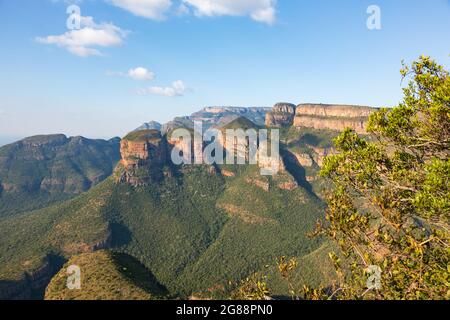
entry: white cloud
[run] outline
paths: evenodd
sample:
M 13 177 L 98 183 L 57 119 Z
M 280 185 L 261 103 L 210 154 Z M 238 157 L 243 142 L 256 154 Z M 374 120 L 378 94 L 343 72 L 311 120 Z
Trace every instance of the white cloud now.
M 163 20 L 166 18 L 165 13 L 169 10 L 172 5 L 172 0 L 106 0 L 114 5 L 130 12 L 137 16 L 139 16 L 155 20 Z
M 127 76 L 135 80 L 144 81 L 149 80 L 153 80 L 155 76 L 155 74 L 149 70 L 143 67 L 136 67 L 138 68 L 131 69 L 129 70 Z
M 81 29 L 68 31 L 61 35 L 51 35 L 44 37 L 37 37 L 36 39 L 39 43 L 48 44 L 52 44 L 65 49 L 71 53 L 81 57 L 94 56 L 103 55 L 99 50 L 92 47 L 108 47 L 121 45 L 128 32 L 125 31 L 111 23 L 105 23 L 97 24 L 92 17 L 81 17 Z
M 181 0 L 186 4 L 193 7 L 197 16 L 209 16 L 209 17 L 226 15 L 233 16 L 249 16 L 256 21 L 269 24 L 273 24 L 276 19 L 276 0 Z
M 139 90 L 137 94 L 145 95 L 149 94 L 160 95 L 168 97 L 183 96 L 184 94 L 188 89 L 183 82 L 184 81 L 179 80 L 174 82 L 173 82 L 171 86 L 164 87 L 156 86 L 151 87 Z
M 154 79 L 156 75 L 151 71 L 146 68 L 142 67 L 137 67 L 135 68 L 130 69 L 126 72 L 106 71 L 106 75 L 112 77 L 116 76 L 121 77 L 126 77 L 139 81 L 149 81 Z

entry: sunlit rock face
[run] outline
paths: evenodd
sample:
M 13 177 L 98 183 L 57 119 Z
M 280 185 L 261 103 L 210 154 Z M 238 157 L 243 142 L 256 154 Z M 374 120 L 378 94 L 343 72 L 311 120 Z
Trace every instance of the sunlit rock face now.
M 121 156 L 122 158 L 121 163 L 123 170 L 119 178 L 119 182 L 124 182 L 134 186 L 145 185 L 153 179 L 157 179 L 161 177 L 162 173 L 162 168 L 167 160 L 167 145 L 166 141 L 157 130 L 143 130 L 131 133 L 122 139 L 120 147 Z
M 350 128 L 361 134 L 365 135 L 369 116 L 377 109 L 362 106 L 342 105 L 307 104 L 302 104 L 297 106 L 293 125 L 296 127 L 304 127 L 318 129 L 324 129 L 340 131 Z
M 296 110 L 296 106 L 294 104 L 286 103 L 278 103 L 274 105 L 271 112 L 266 113 L 266 126 L 271 127 L 287 127 L 292 125 L 294 120 Z
M 345 105 L 317 104 L 301 104 L 297 106 L 289 103 L 278 103 L 273 107 L 272 111 L 267 113 L 266 118 L 266 126 L 271 127 L 290 127 L 290 126 L 341 131 L 347 128 L 350 128 L 361 134 L 366 133 L 368 118 L 377 109 L 363 106 Z

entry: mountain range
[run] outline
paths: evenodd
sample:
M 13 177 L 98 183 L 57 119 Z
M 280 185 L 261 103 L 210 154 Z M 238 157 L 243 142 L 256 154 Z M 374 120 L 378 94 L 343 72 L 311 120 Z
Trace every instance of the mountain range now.
M 91 140 L 79 137 L 68 138 L 62 135 L 32 137 L 0 148 L 0 181 L 2 188 L 0 207 L 0 298 L 75 299 L 145 299 L 180 298 L 227 298 L 241 281 L 257 272 L 269 273 L 273 295 L 289 295 L 289 290 L 276 275 L 274 265 L 277 256 L 297 257 L 301 266 L 300 283 L 328 286 L 335 277 L 332 266 L 326 257 L 331 244 L 319 238 L 308 237 L 317 220 L 324 217 L 325 206 L 323 198 L 328 183 L 316 176 L 325 156 L 333 152 L 332 141 L 346 125 L 364 133 L 367 117 L 373 109 L 357 106 L 315 105 L 294 105 L 280 102 L 271 109 L 253 108 L 209 108 L 160 126 L 152 122 L 121 139 Z M 208 126 L 221 129 L 246 127 L 280 129 L 281 159 L 279 175 L 262 177 L 259 165 L 173 165 L 168 156 L 174 148 L 180 148 L 184 142 L 173 138 L 170 133 L 176 127 L 189 127 L 193 120 L 204 120 Z M 71 292 L 65 287 L 67 276 L 66 267 L 73 264 L 79 265 L 82 273 L 88 274 L 86 290 Z
M 213 127 L 217 128 L 233 121 L 240 117 L 244 117 L 258 125 L 264 125 L 267 113 L 271 111 L 271 108 L 261 107 L 222 107 L 219 106 L 215 107 L 206 107 L 199 111 L 192 114 L 193 115 L 182 117 L 177 117 L 168 123 L 162 124 L 155 121 L 151 121 L 140 126 L 134 131 L 145 130 L 149 130 L 153 129 L 162 131 L 164 133 L 168 133 L 171 129 L 179 127 L 186 127 L 193 128 L 194 121 L 201 121 L 205 130 Z

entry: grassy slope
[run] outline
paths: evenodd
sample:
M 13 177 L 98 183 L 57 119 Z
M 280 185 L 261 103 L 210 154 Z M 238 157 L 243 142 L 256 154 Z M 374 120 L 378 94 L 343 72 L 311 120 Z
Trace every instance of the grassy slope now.
M 0 279 L 13 279 L 19 277 L 24 270 L 32 270 L 38 266 L 42 258 L 50 252 L 68 257 L 81 251 L 87 246 L 103 241 L 112 233 L 112 245 L 119 251 L 130 254 L 144 264 L 171 293 L 185 295 L 211 288 L 225 286 L 228 281 L 237 281 L 268 265 L 273 265 L 275 258 L 283 255 L 301 257 L 317 250 L 321 244 L 320 240 L 307 238 L 306 233 L 312 230 L 317 219 L 323 216 L 323 203 L 304 188 L 288 191 L 277 188 L 278 181 L 289 177 L 285 174 L 278 178 L 262 178 L 257 168 L 250 166 L 225 167 L 229 171 L 235 171 L 235 177 L 226 178 L 211 172 L 210 167 L 183 167 L 181 173 L 147 187 L 135 188 L 125 185 L 116 185 L 111 178 L 75 199 L 55 206 L 14 218 L 0 220 Z M 267 192 L 253 181 L 266 179 L 271 189 Z M 312 281 L 320 281 L 322 275 L 311 272 Z
M 302 256 L 314 250 L 320 245 L 317 239 L 312 240 L 306 237 L 306 232 L 311 231 L 316 220 L 322 216 L 323 207 L 320 201 L 311 196 L 302 188 L 291 191 L 278 189 L 273 181 L 269 178 L 270 192 L 265 191 L 259 186 L 255 185 L 252 179 L 261 179 L 258 168 L 248 167 L 234 178 L 230 178 L 227 182 L 227 188 L 218 201 L 218 207 L 227 206 L 239 210 L 228 213 L 230 217 L 217 239 L 208 249 L 195 264 L 185 270 L 181 279 L 185 283 L 193 280 L 197 285 L 192 288 L 201 292 L 206 288 L 217 288 L 226 284 L 227 280 L 234 282 L 260 269 L 267 264 L 272 264 L 276 258 L 283 255 L 294 256 Z
M 78 255 L 71 258 L 51 281 L 46 290 L 45 295 L 45 300 L 149 300 L 159 298 L 166 293 L 164 288 L 159 285 L 153 275 L 138 261 L 134 258 L 128 255 L 120 253 L 108 251 L 97 251 L 97 252 Z M 68 267 L 74 265 L 80 267 L 81 289 L 67 289 L 68 272 Z
M 183 177 L 173 178 L 167 178 L 160 184 L 154 184 L 148 187 L 135 189 L 125 185 L 117 187 L 109 205 L 108 212 L 109 217 L 116 227 L 117 231 L 114 235 L 117 240 L 121 250 L 134 256 L 144 263 L 155 275 L 161 283 L 174 293 L 183 291 L 177 278 L 186 267 L 196 261 L 205 250 L 214 242 L 226 220 L 226 216 L 216 210 L 215 203 L 223 188 L 223 177 L 210 173 L 202 167 L 192 167 L 184 169 Z
M 5 218 L 0 221 L 0 274 L 0 279 L 15 280 L 20 280 L 24 272 L 32 272 L 40 266 L 42 260 L 51 252 L 58 255 L 67 256 L 86 250 L 86 247 L 103 241 L 109 236 L 108 224 L 102 214 L 103 207 L 111 193 L 112 183 L 110 179 L 95 187 L 88 192 L 72 200 L 47 208 L 14 217 Z

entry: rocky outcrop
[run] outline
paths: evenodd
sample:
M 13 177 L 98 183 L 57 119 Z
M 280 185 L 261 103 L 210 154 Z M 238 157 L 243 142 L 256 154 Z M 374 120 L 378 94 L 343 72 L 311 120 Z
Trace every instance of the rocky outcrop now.
M 145 123 L 141 126 L 139 127 L 134 131 L 151 130 L 156 130 L 161 131 L 163 125 L 158 122 L 154 121 L 149 121 L 151 122 Z
M 167 145 L 166 141 L 161 135 L 159 131 L 153 130 L 144 130 L 131 133 L 122 140 L 120 146 L 120 150 L 122 158 L 121 163 L 123 170 L 119 177 L 119 182 L 126 183 L 135 186 L 145 185 L 154 180 L 162 178 L 162 168 L 167 160 Z
M 316 164 L 320 167 L 322 167 L 324 159 L 328 156 L 336 154 L 336 150 L 333 148 L 323 148 L 311 146 L 307 146 L 314 151 L 313 155 L 313 159 Z
M 367 119 L 354 119 L 332 118 L 322 118 L 307 116 L 300 115 L 295 117 L 294 126 L 325 130 L 330 130 L 343 131 L 347 128 L 351 128 L 356 132 L 360 134 L 365 134 L 367 126 Z
M 193 121 L 201 121 L 204 130 L 211 128 L 219 128 L 228 123 L 240 117 L 244 117 L 258 125 L 262 126 L 265 122 L 266 113 L 272 110 L 271 108 L 261 107 L 243 107 L 221 106 L 210 106 L 192 114 L 192 115 L 184 117 L 176 117 L 171 121 L 163 125 L 153 121 L 144 124 L 135 130 L 136 131 L 152 129 L 160 130 L 164 135 L 175 128 L 182 127 L 193 129 Z
M 292 191 L 298 188 L 298 183 L 296 181 L 292 180 L 293 181 L 282 182 L 278 184 L 278 187 L 283 190 Z
M 296 106 L 294 104 L 286 103 L 277 103 L 272 109 L 272 111 L 266 114 L 266 118 L 265 125 L 268 127 L 283 127 L 292 126 L 294 119 L 296 110 Z
M 364 106 L 342 105 L 318 104 L 301 104 L 297 106 L 287 103 L 278 103 L 273 108 L 271 112 L 267 113 L 266 118 L 266 126 L 271 127 L 287 127 L 291 126 L 342 131 L 347 128 L 351 128 L 358 133 L 362 134 L 366 133 L 366 130 L 368 118 L 376 109 Z
M 253 185 L 267 192 L 269 191 L 270 187 L 269 181 L 268 181 L 267 177 L 251 178 L 250 177 L 246 179 L 246 183 Z
M 42 298 L 45 288 L 50 281 L 52 277 L 58 270 L 60 266 L 51 262 L 50 256 L 44 257 L 44 259 L 40 267 L 32 271 L 25 272 L 19 280 L 4 281 L 0 281 L 0 300 L 18 300 Z
M 305 116 L 326 117 L 351 118 L 367 118 L 373 113 L 375 109 L 370 107 L 363 106 L 349 105 L 342 105 L 320 104 L 299 104 L 296 109 L 296 114 L 297 116 L 301 115 Z
M 293 124 L 296 127 L 304 127 L 318 129 L 324 129 L 342 131 L 347 128 L 350 128 L 361 134 L 365 134 L 368 120 L 368 117 L 377 109 L 362 106 L 340 105 L 308 104 L 302 104 L 297 107 L 295 118 Z
M 257 125 L 264 125 L 266 113 L 270 111 L 270 108 L 258 107 L 228 107 L 218 106 L 216 107 L 207 107 L 202 110 L 191 115 L 190 118 L 194 121 L 202 121 L 204 128 L 207 129 L 211 127 L 220 127 L 237 119 L 241 117 L 244 117 Z
M 293 154 L 296 158 L 299 164 L 304 167 L 311 167 L 313 166 L 314 162 L 312 158 L 309 154 L 305 153 L 299 153 L 293 152 Z

